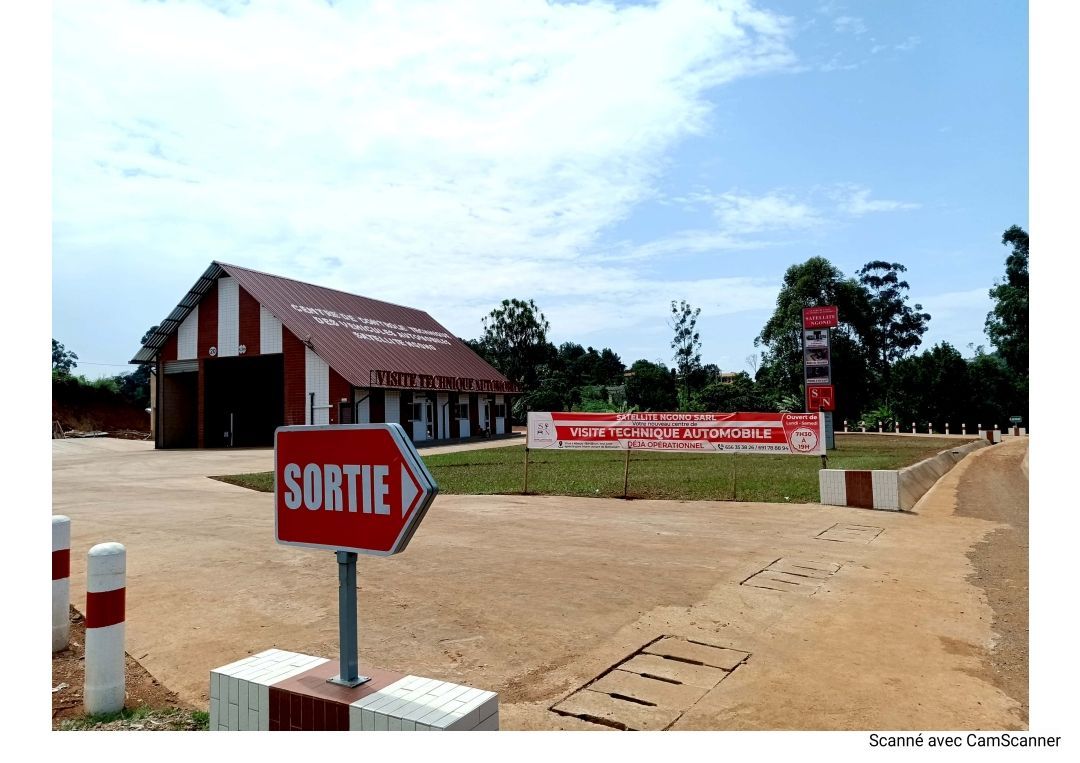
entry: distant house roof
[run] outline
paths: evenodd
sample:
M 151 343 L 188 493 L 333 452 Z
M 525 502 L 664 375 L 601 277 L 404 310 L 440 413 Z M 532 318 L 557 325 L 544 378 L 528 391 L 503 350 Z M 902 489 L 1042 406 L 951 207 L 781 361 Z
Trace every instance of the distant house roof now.
M 283 325 L 354 386 L 459 388 L 443 382 L 433 384 L 397 383 L 400 379 L 387 374 L 408 374 L 469 379 L 494 383 L 483 386 L 500 391 L 516 391 L 513 385 L 500 373 L 424 311 L 394 304 L 215 261 L 145 343 L 132 363 L 150 362 L 172 334 L 219 277 L 227 275 L 232 277 Z

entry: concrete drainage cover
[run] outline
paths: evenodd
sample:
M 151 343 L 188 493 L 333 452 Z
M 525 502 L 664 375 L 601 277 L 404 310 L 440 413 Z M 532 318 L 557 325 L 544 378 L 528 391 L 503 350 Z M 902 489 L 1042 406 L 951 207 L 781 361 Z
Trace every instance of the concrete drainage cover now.
M 868 544 L 883 532 L 883 528 L 871 526 L 838 523 L 818 534 L 816 538 L 822 540 L 840 542 L 852 542 Z
M 670 636 L 662 636 L 550 708 L 555 713 L 622 730 L 665 730 L 673 724 L 696 702 L 748 659 L 750 653 Z
M 829 562 L 779 558 L 767 567 L 751 576 L 742 582 L 743 586 L 754 587 L 812 595 L 817 592 L 825 580 L 837 572 L 842 565 Z

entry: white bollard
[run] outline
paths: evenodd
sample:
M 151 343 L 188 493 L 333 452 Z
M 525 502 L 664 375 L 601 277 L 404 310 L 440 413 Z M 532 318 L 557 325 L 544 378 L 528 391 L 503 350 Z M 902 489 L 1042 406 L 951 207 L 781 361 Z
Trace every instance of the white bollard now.
M 966 423 L 962 423 L 962 435 L 966 435 Z
M 865 422 L 860 422 L 861 430 L 862 433 L 866 433 L 866 429 Z
M 880 421 L 878 421 L 878 433 L 882 433 L 883 431 L 882 426 L 882 422 Z
M 949 429 L 949 425 L 946 421 L 945 428 L 945 434 L 948 435 L 950 434 Z
M 929 425 L 928 423 L 928 432 L 931 436 L 933 433 L 933 427 L 931 422 Z
M 68 646 L 70 633 L 69 605 L 70 601 L 70 519 L 62 515 L 52 515 L 52 653 L 60 652 Z
M 912 433 L 913 435 L 916 434 L 916 423 L 914 422 L 912 422 Z
M 895 433 L 898 434 L 900 433 L 900 426 L 898 422 L 899 421 L 896 421 L 894 427 L 895 425 Z
M 117 543 L 104 543 L 93 546 L 88 553 L 87 576 L 87 603 L 85 613 L 86 637 L 85 660 L 84 706 L 87 714 L 113 713 L 123 709 L 125 700 L 125 658 L 124 639 L 125 631 L 126 551 L 124 545 Z
M 846 434 L 848 431 L 848 421 L 844 419 L 843 424 L 843 430 Z

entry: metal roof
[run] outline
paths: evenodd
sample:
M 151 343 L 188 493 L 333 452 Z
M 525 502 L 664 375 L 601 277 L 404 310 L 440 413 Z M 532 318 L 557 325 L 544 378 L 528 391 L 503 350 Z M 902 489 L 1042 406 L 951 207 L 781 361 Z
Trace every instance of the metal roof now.
M 231 276 L 287 328 L 351 384 L 361 387 L 372 386 L 372 370 L 466 378 L 506 383 L 506 378 L 424 311 L 215 261 L 137 353 L 132 363 L 149 362 L 218 278 L 223 275 Z
M 180 302 L 158 326 L 154 332 L 147 339 L 140 350 L 130 362 L 139 364 L 151 362 L 171 335 L 200 301 L 213 284 L 223 273 L 222 267 L 217 262 L 213 262 Z

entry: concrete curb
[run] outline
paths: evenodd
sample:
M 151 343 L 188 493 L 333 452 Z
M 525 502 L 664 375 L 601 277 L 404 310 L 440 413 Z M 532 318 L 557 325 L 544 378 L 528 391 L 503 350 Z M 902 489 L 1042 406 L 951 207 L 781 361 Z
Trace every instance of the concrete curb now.
M 984 439 L 944 451 L 911 466 L 898 470 L 850 470 L 824 469 L 819 471 L 819 491 L 821 504 L 847 506 L 892 511 L 910 511 L 922 496 L 945 474 L 969 453 L 992 444 Z

